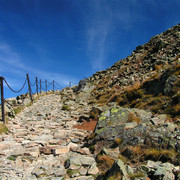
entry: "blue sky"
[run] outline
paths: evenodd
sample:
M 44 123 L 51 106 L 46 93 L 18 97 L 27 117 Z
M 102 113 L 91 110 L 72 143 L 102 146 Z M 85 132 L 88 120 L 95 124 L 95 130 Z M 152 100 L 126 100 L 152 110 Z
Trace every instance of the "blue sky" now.
M 20 89 L 26 77 L 26 73 L 28 73 L 32 82 L 34 81 L 36 76 L 44 80 L 46 79 L 50 81 L 54 80 L 62 87 L 68 86 L 69 81 L 77 84 L 79 80 L 90 76 L 97 71 L 106 69 L 111 66 L 117 61 L 130 55 L 136 47 L 149 41 L 151 37 L 164 31 L 174 25 L 180 23 L 180 0 L 0 0 L 0 75 L 6 78 L 11 87 L 16 90 Z M 17 96 L 5 87 L 5 98 Z

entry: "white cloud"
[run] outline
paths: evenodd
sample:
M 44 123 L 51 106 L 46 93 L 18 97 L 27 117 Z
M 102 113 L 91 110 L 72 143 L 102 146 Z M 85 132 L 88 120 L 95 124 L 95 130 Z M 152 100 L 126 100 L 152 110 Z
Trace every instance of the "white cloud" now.
M 14 51 L 13 51 L 9 45 L 4 43 L 0 43 L 0 61 L 2 66 L 3 64 L 3 69 L 10 69 L 8 70 L 12 69 L 10 70 L 15 71 L 18 69 L 22 69 L 24 70 L 26 69 L 25 65 L 23 65 L 22 61 L 21 63 L 20 56 Z
M 41 69 L 24 64 L 20 55 L 16 52 L 7 44 L 0 43 L 0 57 L 1 69 L 0 69 L 2 76 L 4 76 L 8 80 L 10 85 L 15 88 L 19 88 L 26 77 L 26 73 L 28 73 L 30 77 L 30 78 L 35 80 L 35 77 L 41 78 L 43 81 L 47 79 L 51 83 L 54 79 L 60 86 L 64 87 L 68 85 L 70 81 L 75 82 L 77 82 L 77 79 L 73 77 L 69 76 L 65 74 L 56 73 L 52 72 L 48 72 Z
M 108 7 L 106 6 L 102 7 L 102 4 L 99 2 L 97 2 L 93 4 L 92 8 L 94 13 L 93 13 L 94 18 L 92 20 L 92 17 L 87 17 L 87 28 L 86 26 L 87 32 L 86 30 L 87 36 L 87 51 L 89 55 L 90 62 L 93 69 L 94 70 L 99 70 L 104 68 L 104 63 L 106 60 L 106 55 L 105 51 L 107 44 L 106 40 L 107 40 L 110 31 L 111 23 L 111 14 L 109 17 L 105 18 L 102 12 L 104 8 L 108 11 Z
M 114 32 L 119 33 L 132 29 L 133 26 L 135 21 L 137 21 L 141 18 L 140 14 L 136 11 L 131 11 L 131 10 L 136 8 L 137 4 L 137 0 L 132 0 L 128 2 L 123 2 L 118 0 L 110 1 L 99 0 L 94 3 L 90 3 L 90 10 L 88 11 L 92 11 L 93 16 L 89 15 L 86 15 L 87 23 L 86 29 L 87 43 L 87 50 L 89 57 L 90 62 L 93 69 L 94 70 L 101 70 L 106 67 L 106 63 L 110 50 L 110 44 L 112 45 L 111 46 L 116 43 L 116 39 L 114 39 L 114 43 L 111 38 L 113 38 L 114 34 Z

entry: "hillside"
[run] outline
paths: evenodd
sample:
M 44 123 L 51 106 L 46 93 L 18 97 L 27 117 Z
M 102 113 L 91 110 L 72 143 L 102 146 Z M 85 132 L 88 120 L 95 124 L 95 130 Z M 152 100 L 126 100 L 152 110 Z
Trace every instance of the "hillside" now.
M 180 91 L 180 23 L 170 29 L 154 37 L 147 43 L 137 47 L 130 56 L 117 62 L 111 67 L 106 70 L 95 73 L 93 76 L 80 81 L 78 85 L 70 88 L 65 88 L 60 91 L 45 93 L 39 96 L 33 95 L 37 98 L 31 106 L 28 99 L 24 99 L 24 94 L 19 97 L 7 100 L 15 105 L 14 110 L 6 103 L 6 112 L 11 116 L 7 125 L 8 131 L 0 135 L 0 179 L 56 179 L 91 180 L 95 179 L 104 180 L 122 179 L 129 180 L 173 180 L 180 179 Z M 24 107 L 19 107 L 19 102 L 24 102 Z M 19 108 L 22 112 L 18 112 Z
M 101 105 L 104 105 L 111 102 L 116 102 L 116 104 L 125 107 L 137 108 L 146 109 L 150 109 L 154 113 L 164 113 L 168 114 L 173 118 L 180 115 L 180 107 L 178 103 L 180 99 L 179 95 L 180 81 L 179 77 L 180 71 L 180 24 L 175 26 L 163 33 L 154 37 L 147 43 L 141 46 L 138 46 L 135 51 L 133 51 L 131 55 L 126 58 L 116 62 L 113 66 L 106 70 L 95 73 L 92 77 L 86 79 L 87 85 L 91 87 L 94 86 L 94 88 L 91 92 L 90 99 L 90 103 L 97 103 Z

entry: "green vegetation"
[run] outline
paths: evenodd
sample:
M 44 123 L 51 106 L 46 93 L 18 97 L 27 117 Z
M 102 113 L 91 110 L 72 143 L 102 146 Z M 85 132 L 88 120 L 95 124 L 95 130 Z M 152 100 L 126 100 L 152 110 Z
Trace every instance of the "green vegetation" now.
M 66 173 L 67 173 L 69 177 L 73 177 L 71 176 L 79 171 L 77 170 L 76 170 L 68 169 Z
M 30 103 L 26 105 L 26 107 L 30 107 L 33 103 L 31 101 Z M 34 101 L 35 103 L 37 101 L 37 97 Z
M 7 158 L 7 159 L 13 161 L 15 161 L 18 156 L 19 155 L 12 155 Z
M 129 162 L 128 161 L 128 158 L 124 157 L 123 155 L 119 154 L 118 156 L 118 160 L 119 159 L 125 163 Z
M 16 115 L 18 114 L 21 113 L 24 108 L 23 106 L 17 106 L 19 107 L 14 107 L 15 116 Z
M 3 124 L 0 124 L 0 134 L 5 133 L 9 132 L 8 131 L 8 128 Z
M 142 172 L 135 172 L 137 173 L 130 174 L 129 177 L 131 180 L 135 180 L 133 179 L 138 178 L 143 177 L 141 178 L 145 177 L 144 173 Z
M 88 140 L 89 140 L 93 139 L 96 135 L 97 134 L 93 133 L 86 138 Z
M 69 106 L 67 105 L 63 105 L 62 108 L 62 110 L 69 111 L 71 110 Z

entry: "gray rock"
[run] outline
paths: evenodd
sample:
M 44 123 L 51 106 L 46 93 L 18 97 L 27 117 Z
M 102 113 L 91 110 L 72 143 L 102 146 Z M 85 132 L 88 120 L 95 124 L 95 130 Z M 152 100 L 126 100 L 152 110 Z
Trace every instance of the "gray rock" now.
M 67 135 L 67 131 L 65 130 L 56 130 L 54 133 L 54 138 L 57 139 L 65 138 Z
M 74 156 L 69 159 L 70 163 L 71 166 L 73 164 L 81 166 L 82 164 L 80 157 L 81 156 Z
M 82 164 L 83 165 L 87 165 L 85 166 L 89 165 L 93 165 L 91 164 L 95 163 L 95 159 L 92 157 L 82 156 L 81 155 L 80 160 Z
M 73 139 L 70 140 L 74 143 L 77 143 L 81 140 L 77 138 Z
M 32 175 L 36 175 L 34 176 L 39 177 L 40 175 L 44 175 L 46 173 L 40 168 L 35 168 L 32 173 Z
M 113 158 L 111 159 L 117 160 L 120 152 L 119 151 L 119 147 L 115 148 L 111 149 L 113 148 L 108 149 L 104 147 L 102 150 L 102 153 L 108 155 L 106 156 Z
M 65 178 L 63 177 L 52 177 L 51 180 L 63 180 Z
M 95 162 L 94 162 L 91 166 L 89 170 L 88 169 L 88 174 L 91 175 L 95 175 L 99 173 L 99 170 Z
M 150 160 L 148 160 L 147 165 L 149 168 L 156 169 L 160 166 L 161 162 L 159 161 L 155 162 Z
M 172 88 L 173 90 L 174 83 L 177 79 L 176 76 L 170 76 L 166 81 L 164 90 L 164 94 L 166 95 L 170 95 L 172 92 Z
M 147 111 L 140 109 L 134 108 L 130 110 L 130 111 L 134 112 L 137 116 L 138 117 L 140 118 L 142 124 L 143 123 L 150 124 L 151 116 L 152 118 L 152 113 L 148 111 Z
M 27 180 L 36 180 L 37 179 L 35 175 L 29 175 L 31 176 L 27 176 Z
M 84 88 L 89 80 L 86 78 L 87 79 L 80 80 L 79 84 L 77 85 L 79 86 L 74 87 L 73 90 L 75 92 L 77 92 Z
M 167 169 L 162 167 L 158 167 L 154 174 L 154 177 L 162 178 L 164 180 L 174 180 L 175 179 L 175 175 L 171 172 L 167 170 Z
M 51 170 L 51 174 L 52 174 L 58 177 L 62 176 L 66 174 L 66 170 L 63 165 L 61 165 L 55 168 L 52 168 Z
M 130 180 L 130 179 L 126 170 L 126 168 L 123 162 L 119 159 L 117 161 L 116 160 L 110 170 L 107 171 L 105 175 L 105 179 L 111 178 L 112 176 L 118 173 L 120 173 L 123 177 L 125 180 Z
M 79 170 L 79 173 L 82 175 L 86 175 L 87 173 L 87 169 L 83 167 L 82 166 Z
M 125 123 L 124 129 L 130 129 L 134 128 L 138 125 L 137 122 L 133 122 L 131 123 Z

